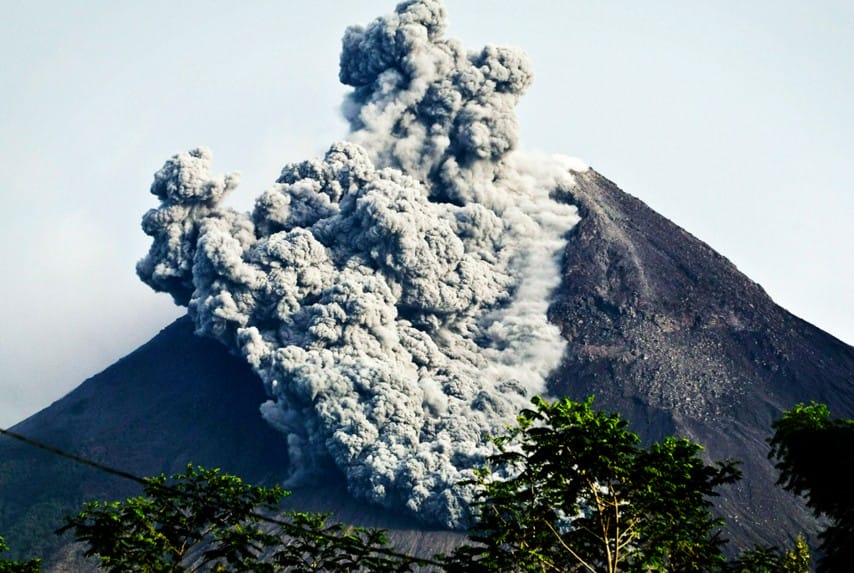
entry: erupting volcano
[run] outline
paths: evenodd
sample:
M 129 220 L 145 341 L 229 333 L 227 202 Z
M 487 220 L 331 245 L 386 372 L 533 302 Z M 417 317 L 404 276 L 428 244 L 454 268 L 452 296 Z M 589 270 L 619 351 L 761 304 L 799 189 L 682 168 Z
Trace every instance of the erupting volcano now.
M 421 527 L 460 528 L 467 523 L 472 492 L 462 484 L 488 453 L 488 436 L 500 432 L 535 395 L 583 397 L 595 393 L 597 408 L 621 412 L 647 440 L 674 433 L 700 440 L 712 457 L 742 460 L 745 480 L 725 492 L 720 505 L 735 544 L 780 543 L 814 523 L 800 503 L 772 485 L 777 475 L 766 458 L 771 419 L 798 401 L 821 400 L 842 417 L 854 413 L 854 349 L 786 312 L 724 258 L 574 158 L 521 152 L 514 106 L 532 81 L 530 65 L 522 51 L 491 46 L 471 51 L 445 36 L 446 14 L 439 0 L 408 0 L 387 16 L 345 32 L 340 60 L 340 81 L 351 88 L 342 108 L 351 132 L 320 157 L 284 166 L 280 177 L 258 196 L 250 213 L 224 206 L 223 198 L 238 185 L 238 175 L 211 175 L 212 152 L 202 147 L 172 156 L 155 175 L 151 191 L 161 203 L 143 216 L 142 229 L 154 242 L 136 269 L 142 281 L 188 308 L 187 318 L 16 429 L 142 475 L 172 470 L 189 461 L 254 473 L 246 477 L 281 482 L 298 490 L 319 481 L 342 481 L 351 497 L 345 517 L 380 506 L 419 521 Z M 31 503 L 12 495 L 0 515 L 3 531 L 13 533 L 39 507 L 73 507 L 82 497 L 121 491 L 106 477 L 89 475 Z M 2 492 L 15 491 L 32 471 L 48 482 L 66 471 L 60 462 L 25 472 L 0 474 Z M 8 467 L 30 467 L 37 455 L 3 440 L 0 449 Z

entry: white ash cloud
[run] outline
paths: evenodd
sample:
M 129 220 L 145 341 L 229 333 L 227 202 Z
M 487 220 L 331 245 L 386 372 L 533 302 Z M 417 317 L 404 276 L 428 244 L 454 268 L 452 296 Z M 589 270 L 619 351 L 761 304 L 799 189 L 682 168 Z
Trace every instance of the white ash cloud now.
M 152 191 L 162 203 L 143 217 L 143 230 L 153 237 L 152 248 L 136 269 L 144 282 L 187 306 L 200 334 L 218 339 L 245 358 L 261 378 L 271 399 L 260 407 L 263 417 L 287 436 L 286 446 L 296 479 L 305 476 L 331 459 L 346 477 L 351 491 L 362 499 L 409 510 L 427 520 L 457 527 L 465 518 L 469 492 L 459 485 L 486 452 L 485 437 L 510 422 L 531 394 L 544 392 L 544 379 L 559 363 L 565 346 L 558 329 L 545 318 L 551 292 L 558 286 L 565 234 L 577 220 L 575 209 L 551 198 L 573 184 L 570 171 L 584 167 L 564 158 L 527 155 L 514 151 L 518 137 L 513 106 L 532 79 L 526 57 L 515 50 L 492 47 L 467 53 L 458 42 L 444 39 L 445 13 L 440 1 L 420 0 L 401 3 L 391 15 L 345 32 L 339 78 L 354 89 L 343 107 L 352 130 L 348 141 L 333 144 L 323 158 L 286 166 L 275 184 L 259 196 L 251 215 L 221 206 L 222 197 L 237 185 L 237 176 L 211 177 L 209 152 L 203 148 L 174 156 L 155 175 Z

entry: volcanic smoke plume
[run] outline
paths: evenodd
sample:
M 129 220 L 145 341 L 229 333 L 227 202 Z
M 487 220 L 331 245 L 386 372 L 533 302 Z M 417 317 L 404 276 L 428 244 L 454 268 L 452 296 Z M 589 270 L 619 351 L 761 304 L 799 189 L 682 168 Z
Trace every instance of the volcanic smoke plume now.
M 469 492 L 458 484 L 485 455 L 484 437 L 510 422 L 532 393 L 545 392 L 544 378 L 561 360 L 565 341 L 545 317 L 551 293 L 558 285 L 565 235 L 578 219 L 574 208 L 553 199 L 573 186 L 571 172 L 587 168 L 569 158 L 533 156 L 517 152 L 515 104 L 533 78 L 526 57 L 516 50 L 494 47 L 468 52 L 458 42 L 443 38 L 446 12 L 438 0 L 413 0 L 400 4 L 392 15 L 346 31 L 340 61 L 340 80 L 353 88 L 342 107 L 352 129 L 346 141 L 333 144 L 323 158 L 285 166 L 278 181 L 258 197 L 251 215 L 222 206 L 222 198 L 238 184 L 237 175 L 210 176 L 211 153 L 202 147 L 173 157 L 156 174 L 150 191 L 162 202 L 143 216 L 143 230 L 154 239 L 149 253 L 136 267 L 141 280 L 187 307 L 199 334 L 215 338 L 245 358 L 262 380 L 270 399 L 260 407 L 263 417 L 285 435 L 287 452 L 297 482 L 331 461 L 342 471 L 355 496 L 391 507 L 405 507 L 427 520 L 456 527 L 465 518 Z

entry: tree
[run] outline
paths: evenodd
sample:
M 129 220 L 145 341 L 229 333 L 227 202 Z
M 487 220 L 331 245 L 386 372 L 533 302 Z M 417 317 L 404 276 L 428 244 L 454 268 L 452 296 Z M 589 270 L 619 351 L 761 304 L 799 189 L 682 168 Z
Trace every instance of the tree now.
M 299 573 L 320 571 L 337 572 L 394 573 L 411 571 L 421 565 L 440 564 L 429 560 L 422 560 L 398 553 L 389 548 L 384 530 L 359 528 L 339 523 L 328 524 L 328 514 L 293 512 L 289 516 L 294 522 L 286 528 L 283 545 L 278 548 L 271 560 L 277 566 L 272 571 L 286 571 Z
M 809 573 L 810 557 L 810 549 L 803 535 L 799 535 L 796 539 L 794 547 L 784 553 L 780 563 L 780 568 L 782 573 Z
M 745 550 L 730 564 L 729 569 L 730 573 L 809 573 L 810 553 L 807 543 L 802 534 L 796 538 L 794 546 L 784 552 L 775 547 L 755 546 L 751 549 Z
M 238 477 L 188 465 L 185 473 L 174 475 L 169 481 L 162 475 L 144 480 L 144 495 L 117 502 L 88 502 L 79 514 L 66 518 L 66 524 L 58 533 L 72 530 L 77 540 L 87 544 L 86 556 L 99 558 L 102 569 L 112 573 L 180 573 L 198 571 L 274 573 L 281 571 L 302 573 L 311 571 L 386 572 L 408 571 L 419 561 L 390 550 L 381 531 L 328 523 L 328 515 L 288 511 L 285 519 L 267 517 L 287 493 L 278 486 L 267 488 L 243 483 Z
M 226 564 L 238 571 L 247 570 L 257 554 L 269 544 L 268 536 L 261 528 L 255 512 L 260 509 L 274 509 L 285 493 L 280 487 L 264 488 L 243 484 L 240 478 L 188 465 L 186 473 L 173 476 L 173 483 L 168 485 L 165 475 L 145 479 L 144 495 L 114 502 L 89 502 L 79 514 L 66 518 L 66 524 L 58 533 L 73 529 L 76 539 L 89 545 L 85 556 L 97 556 L 105 570 L 112 573 L 135 572 L 180 572 L 188 570 L 187 559 L 197 547 L 203 553 L 194 556 L 206 565 Z
M 592 398 L 580 403 L 565 399 L 550 403 L 536 396 L 532 401 L 536 409 L 525 409 L 518 417 L 518 426 L 493 439 L 498 451 L 478 473 L 473 483 L 479 493 L 475 503 L 478 520 L 472 528 L 471 539 L 479 544 L 463 548 L 450 557 L 448 570 L 469 571 L 706 571 L 721 570 L 726 562 L 720 550 L 723 543 L 718 531 L 722 521 L 711 516 L 709 499 L 717 486 L 736 481 L 740 475 L 733 462 L 706 465 L 699 456 L 702 447 L 685 439 L 669 438 L 645 448 L 621 417 L 592 410 Z
M 11 561 L 0 558 L 0 573 L 39 573 L 41 569 L 41 559 L 34 559 L 27 561 Z M 0 536 L 0 553 L 6 552 L 9 548 L 2 536 Z
M 775 466 L 781 472 L 777 483 L 788 490 L 805 497 L 807 505 L 816 515 L 830 518 L 830 524 L 819 535 L 821 542 L 820 548 L 824 555 L 819 562 L 818 571 L 847 571 L 854 562 L 854 490 L 851 486 L 854 481 L 854 419 L 831 418 L 828 406 L 813 402 L 809 405 L 798 404 L 773 423 L 774 435 L 768 440 L 771 447 L 769 458 L 777 460 Z

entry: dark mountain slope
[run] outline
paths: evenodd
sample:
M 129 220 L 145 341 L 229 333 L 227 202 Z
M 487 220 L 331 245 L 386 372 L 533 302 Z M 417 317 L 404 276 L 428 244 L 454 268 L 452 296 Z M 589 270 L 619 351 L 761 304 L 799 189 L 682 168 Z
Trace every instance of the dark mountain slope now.
M 217 343 L 194 337 L 189 319 L 178 320 L 144 346 L 86 382 L 58 402 L 12 428 L 16 432 L 142 476 L 181 470 L 188 461 L 212 467 L 220 467 L 257 481 L 282 473 L 286 458 L 268 453 L 282 448 L 279 436 L 257 416 L 258 404 L 265 398 L 251 371 L 242 362 L 228 355 Z M 48 532 L 61 525 L 61 516 L 77 509 L 82 500 L 129 495 L 137 491 L 134 484 L 0 437 L 0 531 L 18 552 L 37 554 L 57 542 Z
M 92 378 L 54 404 L 12 428 L 15 432 L 139 476 L 181 472 L 189 462 L 233 473 L 253 483 L 276 484 L 286 475 L 287 460 L 284 439 L 261 418 L 258 407 L 266 398 L 259 380 L 245 363 L 229 354 L 219 343 L 193 335 L 193 323 L 185 316 L 166 328 L 145 345 Z M 88 569 L 68 545 L 71 537 L 57 538 L 52 532 L 63 524 L 63 516 L 77 511 L 84 500 L 119 499 L 139 493 L 137 484 L 64 459 L 0 436 L 0 531 L 13 549 L 13 557 L 45 556 L 47 571 L 79 571 Z M 341 477 L 333 472 L 328 482 L 294 494 L 288 502 L 301 508 L 332 511 L 342 519 L 390 529 L 390 537 L 401 549 L 413 551 L 442 551 L 459 536 L 447 531 L 429 531 L 412 519 L 361 505 L 347 495 Z
M 776 306 L 766 293 L 715 251 L 593 171 L 576 175 L 578 185 L 569 200 L 578 206 L 582 220 L 572 231 L 566 252 L 563 286 L 549 313 L 570 343 L 563 365 L 550 382 L 552 393 L 580 397 L 595 394 L 598 407 L 622 412 L 645 438 L 654 439 L 673 432 L 705 443 L 711 459 L 731 457 L 742 461 L 745 479 L 718 504 L 732 518 L 735 540 L 781 543 L 789 535 L 811 527 L 812 520 L 795 500 L 774 486 L 776 472 L 766 458 L 771 421 L 784 409 L 812 400 L 826 402 L 837 416 L 854 416 L 854 348 Z

